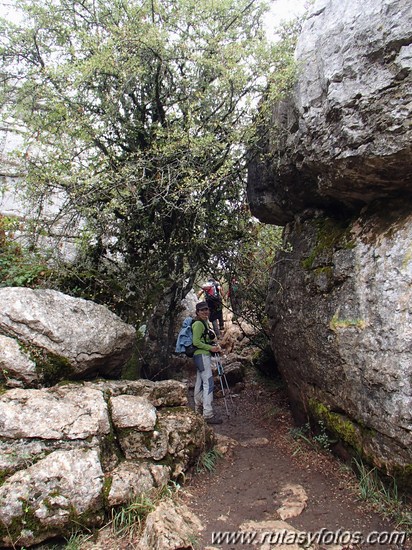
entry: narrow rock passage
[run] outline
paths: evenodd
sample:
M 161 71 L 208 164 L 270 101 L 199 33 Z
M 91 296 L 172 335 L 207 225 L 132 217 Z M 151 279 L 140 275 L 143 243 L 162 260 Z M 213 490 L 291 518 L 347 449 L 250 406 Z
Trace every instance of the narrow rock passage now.
M 236 411 L 227 418 L 223 399 L 215 399 L 216 408 L 225 419 L 223 424 L 213 427 L 219 436 L 219 445 L 231 449 L 217 463 L 215 471 L 196 476 L 184 490 L 184 502 L 201 520 L 205 528 L 198 539 L 199 549 L 216 548 L 223 549 L 252 548 L 266 550 L 273 548 L 297 549 L 302 548 L 325 549 L 367 549 L 404 550 L 411 547 L 408 542 L 402 544 L 386 542 L 382 544 L 350 543 L 350 537 L 366 537 L 373 532 L 383 533 L 395 531 L 395 527 L 372 511 L 358 496 L 356 477 L 327 451 L 314 449 L 302 439 L 292 439 L 290 430 L 294 429 L 284 389 L 280 387 L 267 388 L 256 381 L 248 381 L 245 390 L 235 397 Z M 323 530 L 324 543 L 292 544 L 295 530 L 316 536 Z M 281 541 L 280 536 L 284 536 L 283 545 L 270 544 Z M 341 542 L 332 539 L 340 534 Z

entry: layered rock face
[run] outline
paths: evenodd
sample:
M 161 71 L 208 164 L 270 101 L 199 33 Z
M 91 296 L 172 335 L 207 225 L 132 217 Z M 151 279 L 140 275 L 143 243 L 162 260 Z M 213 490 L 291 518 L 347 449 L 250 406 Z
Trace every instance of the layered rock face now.
M 211 433 L 201 417 L 187 407 L 186 388 L 182 383 L 171 381 L 155 382 L 139 380 L 135 381 L 111 381 L 81 382 L 44 389 L 12 389 L 0 395 L 0 471 L 2 479 L 0 490 L 0 543 L 15 548 L 16 544 L 30 546 L 53 537 L 66 535 L 74 529 L 100 526 L 112 507 L 128 504 L 140 495 L 166 485 L 170 479 L 176 479 L 193 464 Z
M 116 506 L 126 506 L 143 495 L 163 488 L 172 480 L 180 479 L 206 447 L 213 443 L 212 431 L 200 416 L 187 407 L 186 385 L 169 379 L 162 382 L 94 379 L 98 376 L 112 378 L 119 374 L 132 353 L 136 330 L 106 308 L 90 301 L 71 297 L 52 290 L 34 290 L 27 288 L 2 288 L 0 294 L 0 541 L 1 547 L 31 546 L 54 537 L 66 537 L 74 530 L 101 527 Z M 187 519 L 177 537 L 176 547 L 188 547 L 186 543 L 195 524 Z M 164 525 L 156 533 L 167 531 Z
M 318 0 L 305 24 L 297 46 L 298 81 L 293 94 L 286 100 L 274 106 L 271 126 L 261 144 L 266 154 L 250 164 L 248 190 L 252 212 L 264 222 L 284 225 L 285 250 L 277 258 L 268 299 L 268 312 L 272 326 L 272 344 L 279 367 L 288 383 L 296 413 L 303 421 L 309 417 L 321 420 L 350 447 L 381 468 L 404 479 L 411 478 L 412 448 L 412 325 L 411 321 L 412 265 L 412 177 L 410 167 L 412 156 L 412 12 L 408 0 Z
M 411 75 L 412 59 L 410 3 L 406 0 L 317 0 L 300 36 L 296 53 L 299 74 L 294 96 L 275 106 L 273 110 L 273 123 L 268 135 L 268 142 L 262 144 L 266 154 L 264 162 L 258 159 L 250 165 L 248 193 L 253 212 L 263 221 L 283 225 L 308 206 L 356 209 L 377 199 L 403 193 L 410 196 L 412 179 L 410 165 L 412 128 L 410 123 L 412 107 Z

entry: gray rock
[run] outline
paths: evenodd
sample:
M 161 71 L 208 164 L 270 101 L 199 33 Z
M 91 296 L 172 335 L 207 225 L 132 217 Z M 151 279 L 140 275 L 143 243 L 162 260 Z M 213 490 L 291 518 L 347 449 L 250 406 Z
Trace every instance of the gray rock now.
M 114 425 L 118 428 L 128 428 L 133 427 L 142 432 L 153 431 L 156 423 L 156 408 L 144 397 L 140 397 L 128 395 L 121 395 L 110 399 L 110 403 L 112 414 L 112 418 Z
M 157 421 L 156 428 L 151 432 L 143 432 L 127 429 L 117 429 L 120 448 L 127 459 L 140 461 L 150 459 L 156 461 L 163 460 L 167 456 L 173 459 L 171 475 L 176 478 L 193 463 L 193 454 L 189 449 L 200 449 L 208 434 L 202 418 L 189 408 L 184 412 L 172 409 L 158 409 L 157 414 Z
M 187 405 L 188 400 L 186 387 L 183 383 L 173 380 L 164 380 L 157 382 L 144 379 L 133 381 L 127 381 L 123 380 L 109 381 L 99 380 L 91 382 L 85 382 L 83 386 L 102 391 L 108 396 L 113 397 L 124 394 L 135 396 L 145 397 L 151 403 L 156 407 L 170 407 Z
M 6 336 L 0 335 L 0 379 L 3 380 L 6 387 L 30 387 L 37 386 L 39 382 L 35 363 L 30 357 L 22 348 L 15 339 Z
M 91 301 L 71 297 L 53 290 L 34 290 L 27 288 L 1 288 L 0 293 L 0 333 L 16 339 L 27 348 L 32 361 L 36 363 L 38 377 L 44 381 L 46 385 L 52 385 L 61 379 L 86 378 L 99 374 L 103 376 L 113 376 L 121 372 L 121 368 L 131 355 L 135 338 L 135 330 L 106 308 Z
M 242 362 L 238 361 L 228 363 L 222 362 L 224 372 L 224 376 L 222 379 L 223 386 L 227 391 L 226 382 L 229 386 L 233 386 L 238 383 L 243 381 Z M 216 370 L 216 383 L 219 388 L 221 385 L 220 378 Z M 226 380 L 223 380 L 225 376 Z
M 187 396 L 183 394 L 183 384 L 169 380 L 157 383 L 142 380 L 134 382 L 117 381 L 81 382 L 40 389 L 12 389 L 0 395 L 0 467 L 3 483 L 0 488 L 0 544 L 12 547 L 19 545 L 30 546 L 54 536 L 64 536 L 79 525 L 98 527 L 113 506 L 129 503 L 141 494 L 163 486 L 186 471 L 212 438 L 212 433 L 201 417 L 185 406 Z M 158 463 L 163 458 L 166 464 Z
M 278 255 L 269 293 L 268 306 L 272 336 L 272 345 L 278 366 L 287 381 L 295 409 L 309 411 L 323 421 L 350 445 L 361 451 L 378 466 L 392 472 L 405 468 L 412 460 L 412 337 L 411 304 L 412 256 L 409 249 L 412 236 L 412 216 L 399 216 L 395 231 L 382 231 L 387 218 L 387 210 L 364 221 L 357 219 L 344 231 L 331 219 L 318 218 L 290 225 L 289 241 L 294 251 Z M 321 276 L 328 282 L 323 285 L 318 282 Z
M 90 449 L 94 449 L 101 443 L 97 437 L 92 437 L 82 440 L 56 440 L 30 439 L 26 438 L 18 439 L 8 439 L 0 440 L 0 470 L 3 478 L 7 478 L 18 470 L 22 470 L 44 458 L 51 453 L 57 450 Z M 107 462 L 102 457 L 102 464 Z M 104 469 L 111 469 L 106 467 Z
M 261 138 L 262 156 L 251 162 L 248 179 L 248 194 L 252 211 L 261 221 L 285 226 L 283 243 L 290 251 L 277 254 L 267 301 L 267 310 L 270 321 L 272 346 L 278 367 L 286 380 L 296 418 L 304 424 L 309 419 L 320 420 L 349 447 L 387 473 L 398 475 L 401 484 L 412 483 L 410 465 L 412 461 L 411 344 L 412 329 L 410 308 L 412 268 L 411 238 L 412 234 L 411 170 L 412 114 L 412 12 L 409 0 L 317 0 L 302 30 L 296 50 L 298 77 L 293 93 L 274 106 Z
M 132 501 L 140 495 L 145 493 L 149 493 L 152 488 L 165 486 L 170 478 L 170 468 L 164 465 L 157 465 L 144 462 L 139 464 L 127 462 L 121 463 L 112 473 L 112 481 L 108 498 L 108 503 L 111 507 L 130 503 Z
M 273 113 L 267 138 L 262 138 L 261 145 L 266 154 L 251 163 L 248 178 L 248 196 L 252 211 L 263 222 L 283 225 L 309 206 L 355 209 L 374 200 L 389 197 L 399 193 L 410 194 L 412 179 L 410 164 L 412 129 L 410 122 L 412 114 L 412 73 L 411 69 L 412 49 L 410 33 L 412 18 L 409 0 L 316 0 L 299 38 L 296 53 L 299 74 L 294 94 L 273 107 Z
M 138 550 L 145 550 L 149 549 L 158 550 L 176 550 L 193 547 L 193 541 L 201 530 L 204 528 L 199 518 L 195 515 L 182 503 L 178 504 L 170 499 L 165 499 L 159 503 L 155 510 L 148 515 L 143 532 L 137 547 Z
M 104 480 L 98 454 L 95 450 L 74 450 L 72 451 L 55 451 L 34 465 L 16 473 L 4 482 L 0 489 L 0 521 L 2 526 L 14 524 L 14 532 L 20 530 L 18 540 L 19 545 L 31 545 L 64 532 L 76 516 L 80 516 L 86 512 L 96 512 L 94 523 L 98 524 L 98 511 L 101 507 L 103 484 Z M 6 532 L 1 536 L 4 543 L 13 545 L 12 531 Z
M 197 296 L 195 292 L 192 289 L 181 302 L 181 307 L 183 310 L 179 315 L 177 319 L 177 326 L 179 327 L 185 318 L 189 316 L 195 317 L 196 314 L 195 309 L 196 303 L 198 303 L 200 299 Z
M 107 405 L 101 392 L 87 388 L 71 385 L 40 390 L 32 389 L 16 389 L 8 391 L 0 397 L 0 437 L 17 439 L 24 438 L 32 439 L 37 438 L 47 440 L 72 440 L 85 439 L 97 435 L 109 434 L 110 428 Z

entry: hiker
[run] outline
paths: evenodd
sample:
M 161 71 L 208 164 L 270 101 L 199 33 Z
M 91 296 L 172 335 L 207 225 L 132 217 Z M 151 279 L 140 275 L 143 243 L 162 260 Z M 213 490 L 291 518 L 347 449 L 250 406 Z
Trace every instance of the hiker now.
M 210 311 L 209 314 L 209 320 L 212 324 L 217 338 L 220 338 L 221 333 L 224 329 L 223 310 L 223 305 L 221 293 L 221 288 L 218 282 L 212 278 L 209 278 L 207 282 L 203 285 L 201 290 L 198 294 L 198 298 L 203 292 Z
M 215 336 L 214 332 L 210 330 L 208 320 L 210 311 L 206 300 L 196 304 L 196 318 L 192 325 L 193 339 L 193 344 L 197 349 L 194 353 L 194 363 L 196 367 L 196 380 L 194 392 L 195 411 L 203 414 L 205 421 L 209 424 L 221 424 L 223 420 L 212 411 L 214 383 L 211 364 L 211 353 L 220 353 L 221 349 L 219 345 L 215 343 Z

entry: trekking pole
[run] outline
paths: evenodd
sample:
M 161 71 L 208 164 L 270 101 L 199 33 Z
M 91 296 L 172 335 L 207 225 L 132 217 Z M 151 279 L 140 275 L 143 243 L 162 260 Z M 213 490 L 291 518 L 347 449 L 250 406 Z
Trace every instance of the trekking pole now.
M 224 369 L 220 359 L 220 355 L 218 353 L 217 355 L 217 361 L 216 365 L 219 378 L 223 396 L 227 415 L 229 416 L 229 411 L 226 396 L 226 394 L 228 394 L 230 398 L 232 406 L 234 405 L 233 400 L 233 399 Z M 225 386 L 224 387 L 223 381 L 225 382 Z M 225 388 L 226 385 L 226 390 Z

